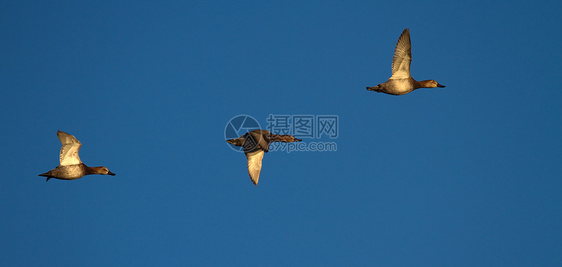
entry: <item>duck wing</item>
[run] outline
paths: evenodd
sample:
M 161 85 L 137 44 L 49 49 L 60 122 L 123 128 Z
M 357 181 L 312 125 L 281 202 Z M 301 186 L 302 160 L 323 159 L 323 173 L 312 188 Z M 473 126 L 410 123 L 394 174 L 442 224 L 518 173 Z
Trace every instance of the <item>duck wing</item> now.
M 264 151 L 260 149 L 260 150 L 245 153 L 246 156 L 248 161 L 247 162 L 248 172 L 251 179 L 255 186 L 256 185 L 258 184 L 260 174 L 262 166 L 262 162 L 264 155 Z
M 81 164 L 81 161 L 78 155 L 81 144 L 75 137 L 67 133 L 58 130 L 57 135 L 62 145 L 60 153 L 60 166 Z
M 411 51 L 411 44 L 409 30 L 407 27 L 402 33 L 396 45 L 393 58 L 392 67 L 392 75 L 390 79 L 405 79 L 410 78 L 410 66 L 412 58 Z

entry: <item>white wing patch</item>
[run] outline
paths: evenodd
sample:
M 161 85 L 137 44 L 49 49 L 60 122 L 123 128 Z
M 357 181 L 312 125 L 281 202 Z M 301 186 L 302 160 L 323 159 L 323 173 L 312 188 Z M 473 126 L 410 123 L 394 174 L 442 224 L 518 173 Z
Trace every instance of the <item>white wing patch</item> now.
M 60 166 L 73 165 L 80 164 L 81 162 L 79 155 L 79 151 L 81 144 L 75 137 L 67 133 L 58 130 L 57 135 L 62 145 L 60 153 Z
M 393 58 L 392 69 L 392 74 L 391 79 L 406 79 L 410 77 L 410 67 L 412 58 L 411 51 L 411 44 L 409 30 L 405 29 L 401 35 L 396 45 Z
M 256 185 L 258 184 L 260 174 L 262 166 L 262 162 L 264 155 L 264 151 L 260 149 L 260 150 L 245 153 L 247 157 L 248 161 L 247 162 L 248 172 L 253 183 Z

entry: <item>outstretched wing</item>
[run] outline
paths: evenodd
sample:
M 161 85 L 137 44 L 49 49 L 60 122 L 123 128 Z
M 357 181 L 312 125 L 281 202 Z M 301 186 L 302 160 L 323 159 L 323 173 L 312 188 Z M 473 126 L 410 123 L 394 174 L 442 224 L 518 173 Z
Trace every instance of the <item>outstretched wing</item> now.
M 81 162 L 79 155 L 79 151 L 81 144 L 75 137 L 67 133 L 58 130 L 57 135 L 62 145 L 60 153 L 60 166 L 80 164 Z
M 251 179 L 255 186 L 256 185 L 258 184 L 260 174 L 262 166 L 262 162 L 264 155 L 264 151 L 260 149 L 260 150 L 245 153 L 247 157 L 247 162 L 248 172 Z
M 400 36 L 395 48 L 393 60 L 392 65 L 392 75 L 390 79 L 404 79 L 410 77 L 410 66 L 412 58 L 411 51 L 411 44 L 409 30 L 407 27 Z

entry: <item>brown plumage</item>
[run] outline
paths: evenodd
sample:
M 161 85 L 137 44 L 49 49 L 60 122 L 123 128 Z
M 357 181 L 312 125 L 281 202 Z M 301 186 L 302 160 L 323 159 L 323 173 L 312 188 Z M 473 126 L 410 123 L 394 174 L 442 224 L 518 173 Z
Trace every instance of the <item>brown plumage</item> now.
M 417 81 L 410 76 L 410 67 L 412 58 L 411 51 L 411 45 L 409 29 L 405 29 L 401 35 L 396 45 L 392 65 L 392 75 L 387 82 L 378 85 L 373 87 L 367 87 L 368 90 L 395 95 L 403 95 L 420 88 L 425 88 L 446 87 L 433 80 L 429 80 Z
M 247 158 L 247 165 L 249 174 L 252 181 L 256 186 L 258 182 L 261 170 L 263 157 L 269 150 L 269 144 L 273 142 L 298 142 L 303 140 L 290 135 L 277 135 L 265 130 L 258 129 L 247 133 L 240 137 L 239 138 L 226 140 L 226 142 L 234 145 L 243 147 L 244 152 Z
M 72 180 L 80 178 L 86 175 L 96 174 L 109 175 L 116 175 L 103 166 L 97 167 L 89 167 L 83 163 L 81 161 L 78 154 L 81 144 L 74 136 L 58 130 L 57 135 L 62 145 L 60 152 L 60 163 L 58 167 L 40 175 L 46 177 L 46 181 L 52 178 L 67 180 Z

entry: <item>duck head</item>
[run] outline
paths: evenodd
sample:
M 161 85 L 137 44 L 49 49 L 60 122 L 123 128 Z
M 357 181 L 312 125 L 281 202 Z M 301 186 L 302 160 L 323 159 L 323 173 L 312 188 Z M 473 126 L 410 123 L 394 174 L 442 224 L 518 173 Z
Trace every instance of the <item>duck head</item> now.
M 95 174 L 108 175 L 115 176 L 116 174 L 111 172 L 108 168 L 104 166 L 99 166 L 101 167 L 93 167 L 89 168 L 91 174 Z
M 243 137 L 239 137 L 241 138 L 231 139 L 226 140 L 226 142 L 236 146 L 242 146 L 244 142 L 244 138 Z
M 441 88 L 445 87 L 445 85 L 439 84 L 437 81 L 433 80 L 426 80 L 421 82 L 425 88 L 430 88 L 441 87 Z

